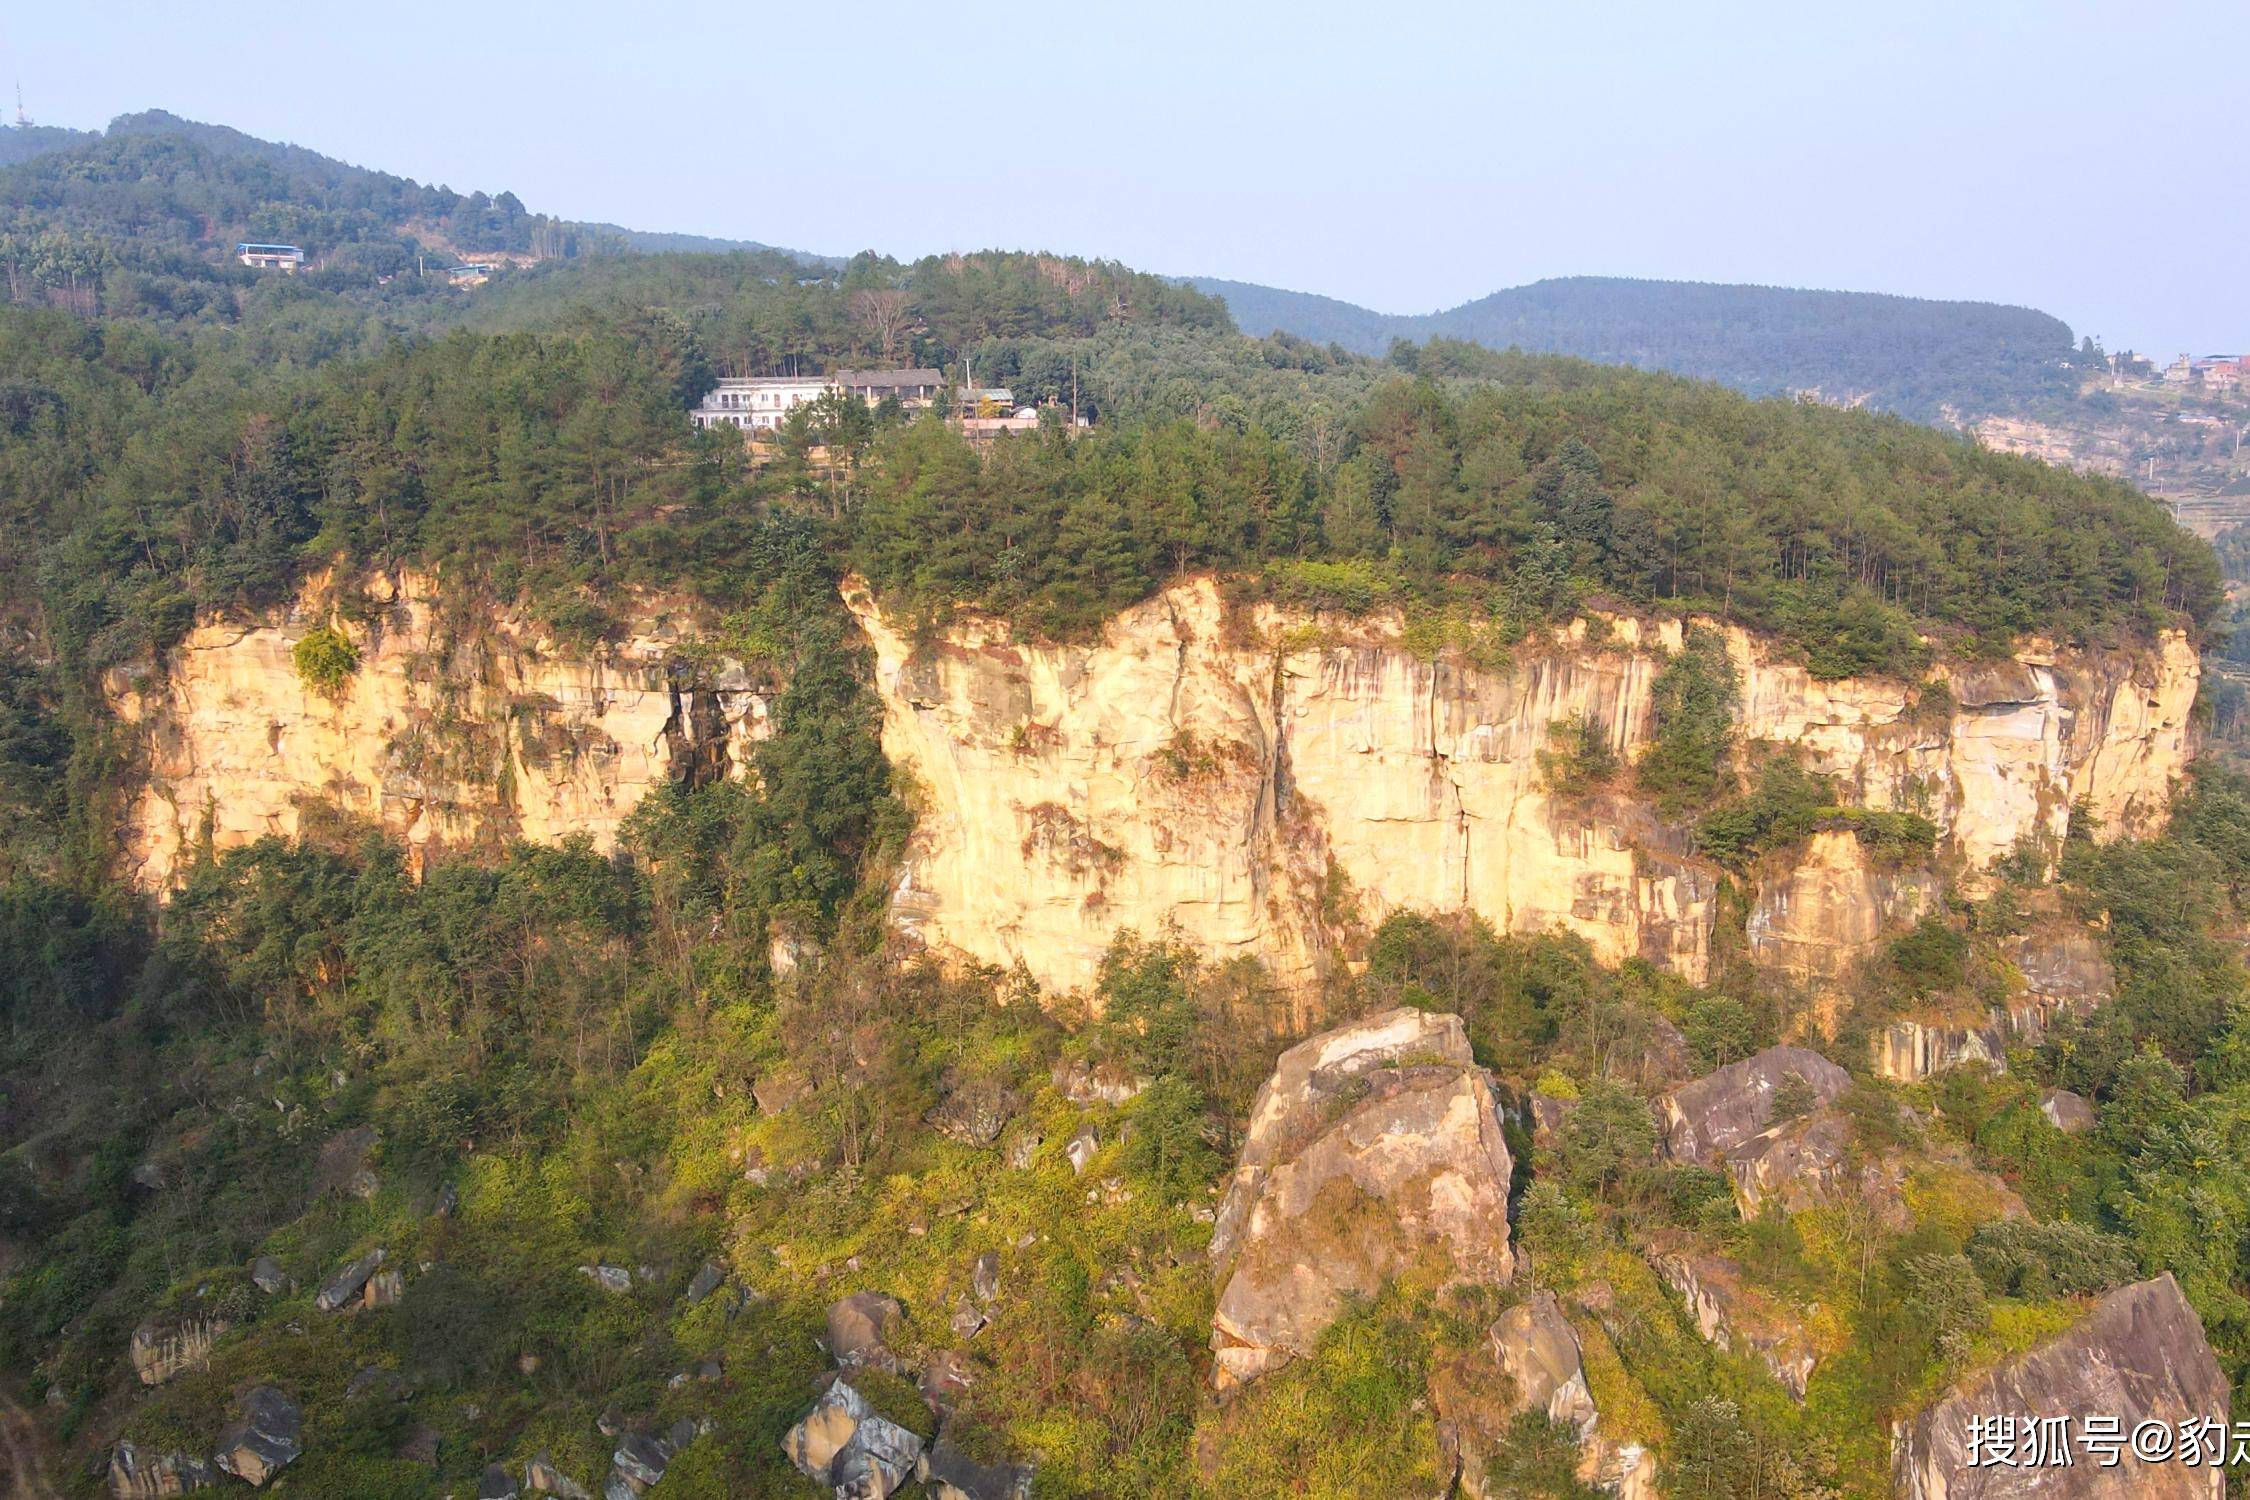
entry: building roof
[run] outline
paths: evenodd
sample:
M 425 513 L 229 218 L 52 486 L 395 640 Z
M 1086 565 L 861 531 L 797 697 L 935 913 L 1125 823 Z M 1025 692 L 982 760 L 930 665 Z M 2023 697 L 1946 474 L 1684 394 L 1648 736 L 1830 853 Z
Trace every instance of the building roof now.
M 840 385 L 879 388 L 929 385 L 934 386 L 943 384 L 944 377 L 939 370 L 926 369 L 838 371 L 828 378 Z
M 235 253 L 281 253 L 303 255 L 299 246 L 285 244 L 244 242 L 237 245 Z
M 820 386 L 829 383 L 830 377 L 823 375 L 801 376 L 767 376 L 757 377 L 723 376 L 718 379 L 717 389 L 739 390 L 765 388 Z

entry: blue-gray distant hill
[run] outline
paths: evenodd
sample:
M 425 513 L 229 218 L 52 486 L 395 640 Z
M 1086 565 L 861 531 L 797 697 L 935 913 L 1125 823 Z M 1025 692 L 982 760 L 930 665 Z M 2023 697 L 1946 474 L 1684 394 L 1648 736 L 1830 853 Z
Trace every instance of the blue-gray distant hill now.
M 1225 299 L 1238 325 L 1252 336 L 1278 332 L 1363 353 L 1382 353 L 1395 341 L 1450 337 L 1493 347 L 1557 353 L 1704 378 L 1759 395 L 1816 392 L 1825 400 L 1866 403 L 1921 419 L 2032 407 L 2072 392 L 2072 335 L 2067 323 L 2035 309 L 1987 303 L 1941 301 L 1882 294 L 1598 277 L 1559 278 L 1508 289 L 1439 313 L 1415 316 L 1383 314 L 1335 299 L 1215 278 L 1191 277 L 1190 285 Z
M 61 127 L 41 126 L 14 126 L 0 129 L 0 167 L 10 166 L 48 152 L 63 149 L 94 138 L 97 133 Z

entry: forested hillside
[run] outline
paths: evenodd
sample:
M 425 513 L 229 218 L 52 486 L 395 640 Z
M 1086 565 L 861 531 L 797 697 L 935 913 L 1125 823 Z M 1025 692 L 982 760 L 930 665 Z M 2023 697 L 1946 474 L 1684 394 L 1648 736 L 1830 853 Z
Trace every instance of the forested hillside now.
M 93 138 L 93 133 L 61 127 L 42 126 L 0 129 L 0 167 L 10 166 L 35 156 L 69 147 Z
M 1927 787 L 1885 805 L 1742 731 L 1743 685 L 1720 633 L 1741 626 L 1814 697 L 1851 679 L 1918 743 L 1987 708 L 2051 707 L 2010 653 L 2030 645 L 2129 683 L 2173 630 L 2202 640 L 2224 603 L 2214 556 L 2130 486 L 2069 475 L 1885 415 L 1748 396 L 1675 376 L 1439 339 L 1380 358 L 1235 328 L 1218 299 L 1112 263 L 1004 252 L 806 268 L 774 252 L 562 255 L 463 295 L 374 282 L 418 227 L 503 245 L 568 227 L 482 201 L 172 128 L 125 128 L 0 175 L 20 256 L 85 255 L 80 282 L 36 259 L 0 321 L 0 827 L 0 1386 L 9 1427 L 66 1494 L 141 1493 L 281 1461 L 285 1494 L 505 1495 L 531 1475 L 683 1498 L 834 1493 L 792 1428 L 820 1398 L 942 1453 L 968 1495 L 1095 1496 L 1441 1493 L 1466 1464 L 1492 1493 L 1587 1500 L 1586 1457 L 1629 1449 L 1670 1496 L 1886 1494 L 1891 1427 L 1952 1385 L 2079 1327 L 2096 1299 L 2173 1274 L 2229 1377 L 2250 1372 L 2250 987 L 2240 961 L 2250 787 L 2212 768 L 2181 786 L 2169 834 L 2104 843 L 2066 803 L 1975 885 L 1950 879 Z M 1605 968 L 1582 938 L 1400 908 L 1364 923 L 1338 864 L 1301 850 L 1338 946 L 1317 990 L 1284 994 L 1256 953 L 1203 954 L 1166 932 L 1120 933 L 1085 993 L 1046 993 L 1022 970 L 928 963 L 891 917 L 926 792 L 887 758 L 869 639 L 840 597 L 855 576 L 914 641 L 1003 672 L 1187 581 L 1293 611 L 1288 650 L 1321 643 L 1513 695 L 1566 655 L 1625 676 L 1627 626 L 1680 646 L 1642 661 L 1649 736 L 1627 756 L 1586 716 L 1538 743 L 1546 839 L 1669 862 L 1715 915 L 1696 979 L 1638 959 Z M 153 701 L 196 623 L 289 618 L 288 689 L 321 722 L 401 615 L 399 574 L 433 577 L 428 742 L 381 767 L 413 799 L 452 779 L 504 808 L 516 762 L 480 763 L 466 705 L 507 651 L 675 694 L 674 738 L 723 679 L 760 704 L 740 766 L 683 754 L 615 838 L 469 844 L 418 867 L 380 826 L 307 790 L 296 833 L 221 847 L 210 808 L 175 892 L 134 885 L 120 833 L 166 744 L 121 704 Z M 1399 1009 L 1445 1020 L 1456 1045 L 1307 1103 L 1303 1131 L 1435 1076 L 1470 1099 L 1507 1285 L 1447 1281 L 1407 1256 L 1336 1302 L 1290 1362 L 1217 1400 L 1212 1247 L 1261 1084 L 1308 1030 Z M 830 397 L 798 408 L 763 452 L 685 415 L 715 377 L 790 363 L 963 365 L 1051 412 L 1037 430 L 974 445 L 942 418 Z M 1810 1040 L 1842 1061 L 1776 1076 L 1756 1125 L 1822 1131 L 1838 1181 L 1895 1168 L 1886 1193 L 1744 1206 L 1736 1166 L 1668 1144 L 1658 1111 L 1685 1083 Z M 1825 992 L 1757 962 L 1749 911 L 1817 847 L 1861 863 L 1867 892 L 1933 891 Z M 1871 1065 L 1893 1024 L 2006 1009 L 2039 942 L 2106 976 L 2107 994 L 1982 1066 L 1902 1080 Z M 1487 1330 L 1551 1308 L 1601 1426 L 1505 1402 Z M 1658 1265 L 1713 1266 L 1817 1346 L 1817 1370 L 1705 1338 Z M 1253 757 L 1178 735 L 1140 796 L 1223 799 Z M 258 278 L 208 251 L 252 231 L 322 246 L 335 270 Z M 542 730 L 562 706 L 527 693 L 502 709 L 543 765 L 615 756 Z M 978 763 L 1029 764 L 1053 729 L 994 706 Z M 1039 820 L 1058 870 L 1122 859 L 1057 806 Z M 1378 1213 L 1350 1198 L 1295 1248 L 1341 1262 Z M 665 659 L 612 655 L 632 618 L 660 620 Z M 953 648 L 941 632 L 975 612 L 1018 632 Z M 2100 1121 L 2068 1136 L 2045 1110 L 2060 1087 Z M 299 727 L 249 711 L 260 754 Z
M 2076 392 L 2067 364 L 2074 352 L 2067 324 L 2027 308 L 1870 294 L 1574 276 L 1513 288 L 1437 313 L 1418 316 L 1381 315 L 1331 299 L 1206 278 L 1191 283 L 1225 301 L 1241 326 L 1252 334 L 1276 331 L 1365 353 L 1380 353 L 1395 339 L 1455 338 L 1494 348 L 1549 352 L 1714 380 L 1755 395 L 1810 393 L 1843 404 L 1865 403 L 1924 421 L 2038 407 Z

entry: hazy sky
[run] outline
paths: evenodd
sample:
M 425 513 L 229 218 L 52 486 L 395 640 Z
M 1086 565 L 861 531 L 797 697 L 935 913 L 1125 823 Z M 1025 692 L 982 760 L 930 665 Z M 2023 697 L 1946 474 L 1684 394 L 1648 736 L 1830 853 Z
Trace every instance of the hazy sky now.
M 1546 275 L 1599 273 L 1819 286 L 2030 303 L 2117 347 L 2206 352 L 2250 341 L 2250 0 L 1951 0 L 1482 4 L 1008 3 L 450 6 L 50 4 L 0 12 L 0 84 L 19 75 L 35 119 L 81 127 L 154 106 L 457 188 L 513 189 L 534 210 L 843 253 L 872 246 L 904 257 L 950 248 L 1047 248 L 1325 293 L 1389 311 L 1426 311 Z

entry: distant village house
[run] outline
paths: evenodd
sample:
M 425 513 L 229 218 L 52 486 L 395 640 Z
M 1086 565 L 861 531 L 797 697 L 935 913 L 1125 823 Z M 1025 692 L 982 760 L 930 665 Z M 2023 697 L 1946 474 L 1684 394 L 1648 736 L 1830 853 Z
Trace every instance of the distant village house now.
M 292 273 L 301 267 L 305 257 L 301 248 L 293 245 L 243 242 L 236 246 L 237 259 L 242 265 L 258 269 L 279 270 Z
M 2201 384 L 2208 387 L 2232 389 L 2244 378 L 2246 356 L 2234 354 L 2216 354 L 2199 357 L 2182 354 L 2164 370 L 2163 381 L 2168 384 Z

